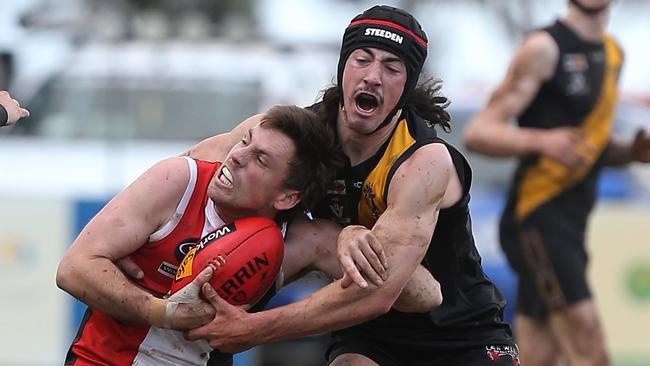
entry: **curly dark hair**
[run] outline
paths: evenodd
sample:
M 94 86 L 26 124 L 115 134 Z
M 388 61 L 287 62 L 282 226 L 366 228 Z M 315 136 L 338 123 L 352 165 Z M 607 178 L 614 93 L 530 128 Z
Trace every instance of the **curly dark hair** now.
M 278 214 L 278 219 L 287 218 L 300 212 L 307 210 L 311 211 L 325 194 L 327 189 L 334 180 L 337 170 L 343 166 L 344 162 L 340 146 L 333 130 L 329 125 L 322 123 L 314 112 L 295 106 L 275 106 L 266 113 L 260 125 L 280 131 L 291 139 L 295 147 L 295 154 L 291 160 L 288 174 L 283 183 L 285 188 L 299 190 L 302 205 L 298 205 L 292 209 Z
M 411 109 L 418 115 L 435 125 L 439 125 L 448 134 L 451 130 L 451 118 L 449 114 L 445 109 L 449 106 L 450 102 L 445 96 L 441 95 L 440 91 L 442 87 L 442 80 L 435 78 L 429 78 L 417 85 L 412 95 L 408 98 L 406 107 Z
M 407 100 L 405 107 L 410 109 L 433 125 L 439 125 L 446 132 L 451 132 L 451 118 L 449 114 L 445 109 L 449 106 L 450 102 L 447 97 L 441 96 L 442 80 L 434 78 L 429 78 L 417 85 L 414 91 Z M 340 87 L 333 85 L 323 91 L 322 104 L 318 111 L 319 117 L 332 127 L 336 126 L 340 101 Z

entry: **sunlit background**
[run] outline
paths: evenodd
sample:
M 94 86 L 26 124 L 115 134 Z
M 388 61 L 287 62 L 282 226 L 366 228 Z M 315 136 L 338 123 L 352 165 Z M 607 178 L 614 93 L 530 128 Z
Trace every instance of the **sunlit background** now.
M 277 104 L 310 105 L 335 78 L 340 38 L 349 19 L 375 3 L 359 0 L 318 1 L 303 0 L 0 0 L 0 89 L 8 89 L 33 115 L 15 126 L 0 129 L 0 303 L 0 365 L 60 365 L 84 308 L 55 286 L 54 275 L 60 257 L 80 229 L 106 201 L 156 161 L 180 153 L 203 138 L 226 131 L 246 117 Z M 404 8 L 416 14 L 430 38 L 425 74 L 444 80 L 443 93 L 451 99 L 452 133 L 444 137 L 463 150 L 459 137 L 466 123 L 486 99 L 491 88 L 501 79 L 510 57 L 527 31 L 543 25 L 563 14 L 567 0 L 408 0 L 384 2 Z M 635 165 L 622 169 L 606 169 L 598 191 L 601 198 L 591 221 L 589 233 L 591 260 L 590 272 L 615 366 L 650 365 L 650 168 Z M 627 139 L 640 127 L 650 128 L 650 2 L 643 0 L 617 0 L 612 7 L 609 28 L 625 50 L 626 62 L 620 83 L 622 93 L 614 131 Z M 476 239 L 487 271 L 508 298 L 507 319 L 511 319 L 515 283 L 498 246 L 496 226 L 513 161 L 498 161 L 467 154 L 474 171 L 472 207 Z M 236 365 L 323 365 L 325 336 L 318 336 L 256 348 L 236 358 Z M 274 300 L 274 306 L 303 297 L 322 282 L 312 280 L 299 283 Z

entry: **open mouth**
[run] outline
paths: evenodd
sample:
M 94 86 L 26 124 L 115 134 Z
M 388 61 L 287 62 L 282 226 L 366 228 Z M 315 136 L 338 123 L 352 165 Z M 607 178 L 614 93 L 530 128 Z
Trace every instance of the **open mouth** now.
M 229 187 L 233 187 L 232 174 L 226 166 L 223 166 L 219 174 L 218 178 L 220 182 Z
M 355 102 L 358 109 L 364 112 L 371 112 L 375 110 L 379 103 L 378 99 L 373 95 L 364 92 L 360 92 L 355 98 Z

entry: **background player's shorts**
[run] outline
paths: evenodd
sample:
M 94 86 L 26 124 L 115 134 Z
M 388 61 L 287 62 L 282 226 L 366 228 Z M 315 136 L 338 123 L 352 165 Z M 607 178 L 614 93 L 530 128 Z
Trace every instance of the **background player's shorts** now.
M 421 348 L 416 352 L 400 350 L 398 346 L 389 343 L 373 344 L 361 339 L 352 340 L 334 342 L 329 348 L 326 355 L 329 364 L 338 356 L 350 353 L 360 354 L 372 360 L 382 366 L 507 366 L 516 366 L 520 365 L 517 347 L 510 345 L 494 345 L 444 351 Z
M 517 312 L 536 318 L 545 317 L 549 312 L 591 297 L 586 276 L 586 270 L 588 259 L 584 242 L 584 230 L 563 217 L 561 213 L 544 205 L 532 213 L 523 223 L 517 223 L 511 216 L 503 215 L 500 225 L 500 237 L 501 245 L 512 267 L 518 276 Z

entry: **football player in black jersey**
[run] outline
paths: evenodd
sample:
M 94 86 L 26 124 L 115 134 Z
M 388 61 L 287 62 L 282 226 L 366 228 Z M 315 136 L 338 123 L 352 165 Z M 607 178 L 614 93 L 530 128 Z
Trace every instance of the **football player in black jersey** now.
M 623 60 L 623 53 L 619 45 L 605 30 L 611 0 L 569 0 L 566 15 L 549 26 L 529 34 L 514 56 L 503 80 L 493 93 L 487 104 L 470 123 L 464 134 L 465 143 L 471 150 L 495 157 L 516 156 L 519 160 L 500 225 L 501 245 L 519 280 L 515 325 L 515 332 L 523 363 L 530 366 L 558 365 L 564 357 L 570 365 L 605 365 L 609 363 L 602 329 L 586 277 L 587 255 L 585 245 L 586 221 L 596 199 L 596 180 L 603 165 L 621 165 L 633 161 L 650 162 L 650 136 L 642 129 L 631 142 L 622 142 L 611 134 L 618 91 L 617 83 Z M 517 119 L 518 127 L 508 124 L 512 118 Z
M 503 320 L 504 298 L 484 274 L 473 238 L 468 208 L 471 170 L 465 158 L 453 147 L 438 137 L 435 126 L 448 131 L 450 117 L 444 109 L 447 99 L 438 95 L 439 84 L 435 82 L 416 85 L 427 54 L 428 39 L 416 19 L 403 10 L 387 6 L 375 6 L 354 18 L 345 30 L 338 67 L 337 84 L 325 91 L 322 102 L 310 107 L 328 124 L 334 127 L 349 163 L 339 174 L 326 198 L 313 214 L 335 221 L 344 227 L 338 238 L 339 256 L 350 277 L 360 280 L 354 263 L 365 262 L 364 255 L 348 248 L 369 248 L 376 242 L 383 246 L 387 263 L 380 279 L 372 276 L 372 269 L 364 270 L 370 282 L 345 287 L 338 280 L 298 302 L 251 315 L 224 302 L 207 285 L 203 292 L 218 309 L 215 319 L 208 325 L 189 332 L 190 339 L 205 338 L 215 347 L 227 352 L 237 352 L 262 343 L 335 330 L 327 357 L 331 365 L 518 365 L 518 357 L 509 326 Z M 418 278 L 422 271 L 439 280 L 443 304 L 424 313 L 404 313 L 394 309 L 395 302 L 408 281 Z M 228 133 L 205 140 L 190 151 L 191 156 L 207 160 L 219 159 L 219 147 L 235 143 L 250 126 L 256 124 L 261 117 L 255 115 Z M 420 296 L 439 296 L 423 280 Z M 291 226 L 286 240 L 292 238 Z

